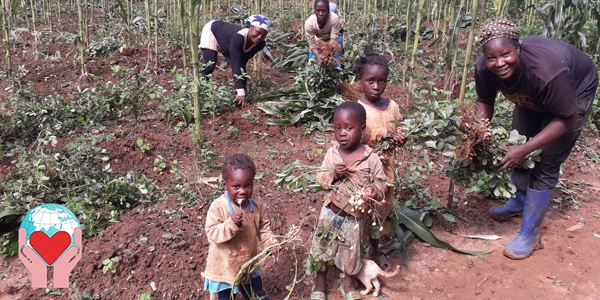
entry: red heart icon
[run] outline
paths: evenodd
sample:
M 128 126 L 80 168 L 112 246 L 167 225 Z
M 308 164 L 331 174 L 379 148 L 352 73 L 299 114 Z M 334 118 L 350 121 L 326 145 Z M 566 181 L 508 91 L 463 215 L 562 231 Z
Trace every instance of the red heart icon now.
M 48 265 L 52 265 L 60 256 L 71 244 L 71 238 L 69 234 L 65 231 L 57 231 L 50 239 L 43 231 L 36 231 L 31 234 L 30 239 L 30 244 L 35 251 L 45 260 Z

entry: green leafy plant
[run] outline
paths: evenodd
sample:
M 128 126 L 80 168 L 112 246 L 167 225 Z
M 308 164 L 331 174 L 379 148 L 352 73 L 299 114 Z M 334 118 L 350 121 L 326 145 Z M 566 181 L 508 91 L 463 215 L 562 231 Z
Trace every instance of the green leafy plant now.
M 119 260 L 119 258 L 120 257 L 116 256 L 102 261 L 103 266 L 102 270 L 103 274 L 105 274 L 110 271 L 113 274 L 117 272 L 116 264 Z
M 166 169 L 167 165 L 167 164 L 164 157 L 162 155 L 158 155 L 154 160 L 154 166 L 153 170 L 156 172 L 160 172 L 162 175 L 162 172 Z
M 86 51 L 90 57 L 104 57 L 112 55 L 120 49 L 123 43 L 111 37 L 107 37 L 99 41 L 91 41 Z
M 118 84 L 113 84 L 109 82 L 104 89 L 102 96 L 110 107 L 116 108 L 124 113 L 131 113 L 136 120 L 141 113 L 145 105 L 149 99 L 153 99 L 162 100 L 162 95 L 166 90 L 154 83 L 149 71 L 138 71 L 137 67 L 131 68 L 116 65 L 111 68 L 114 72 L 113 76 L 119 79 Z
M 276 174 L 275 184 L 286 187 L 294 192 L 309 193 L 316 192 L 322 190 L 321 186 L 316 183 L 316 173 L 326 170 L 320 167 L 305 165 L 299 160 L 297 160 L 292 163 L 286 164 L 280 172 Z
M 254 125 L 256 125 L 260 123 L 260 119 L 256 116 L 249 110 L 248 110 L 243 113 L 242 113 L 240 117 L 248 120 L 248 122 Z
M 136 145 L 139 147 L 143 154 L 151 149 L 151 145 L 149 143 L 143 142 L 145 141 L 141 138 L 138 138 L 136 141 Z
M 509 146 L 520 145 L 527 141 L 526 137 L 513 130 L 509 133 L 503 126 L 492 127 L 487 120 L 476 117 L 473 109 L 469 107 L 463 107 L 462 120 L 460 128 L 463 133 L 460 146 L 456 152 L 445 152 L 445 156 L 452 160 L 449 167 L 444 171 L 446 175 L 454 180 L 456 184 L 465 186 L 471 190 L 482 192 L 487 196 L 492 196 L 498 198 L 507 198 L 514 197 L 516 189 L 510 178 L 511 170 L 498 171 L 495 166 L 503 159 L 505 154 L 502 148 Z M 532 169 L 540 159 L 541 150 L 536 150 L 527 155 L 520 166 L 526 169 Z
M 145 292 L 147 293 L 143 293 L 138 299 L 139 300 L 151 300 L 151 294 L 153 293 L 149 292 Z
M 282 50 L 282 55 L 277 58 L 273 61 L 273 67 L 281 69 L 284 69 L 288 71 L 292 71 L 305 66 L 309 54 L 308 43 L 306 40 L 301 40 L 297 42 L 292 44 L 282 45 L 280 47 Z
M 226 138 L 228 139 L 232 139 L 237 138 L 239 134 L 239 130 L 237 126 L 230 125 L 227 129 L 227 133 Z
M 459 127 L 461 121 L 458 115 L 458 111 L 454 103 L 450 101 L 446 101 L 426 100 L 422 98 L 415 98 L 414 104 L 411 108 L 402 121 L 403 128 L 409 139 L 408 146 L 414 145 L 415 149 L 420 149 L 424 145 L 429 148 L 435 149 L 440 151 L 447 150 L 453 150 L 462 134 Z
M 536 7 L 536 9 L 541 16 L 545 24 L 542 35 L 545 37 L 564 41 L 573 45 L 583 50 L 587 49 L 587 41 L 584 32 L 584 27 L 589 16 L 594 3 L 593 1 L 549 0 L 546 4 L 541 7 Z

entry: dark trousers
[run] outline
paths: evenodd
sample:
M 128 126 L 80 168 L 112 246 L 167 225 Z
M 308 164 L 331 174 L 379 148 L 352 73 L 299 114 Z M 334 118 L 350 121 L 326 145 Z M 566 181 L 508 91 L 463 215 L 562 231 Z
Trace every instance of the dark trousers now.
M 514 169 L 512 176 L 512 181 L 516 186 L 518 191 L 526 193 L 528 187 L 535 190 L 546 190 L 553 189 L 558 183 L 560 172 L 560 166 L 568 157 L 582 131 L 587 120 L 591 112 L 594 96 L 584 99 L 577 99 L 578 111 L 578 117 L 573 127 L 560 137 L 541 147 L 541 161 L 536 163 L 534 169 Z M 555 116 L 552 114 L 539 112 L 516 106 L 513 113 L 513 129 L 516 129 L 521 135 L 525 135 L 528 139 L 536 135 L 546 127 Z
M 209 75 L 210 74 L 214 71 L 217 61 L 217 51 L 202 48 L 201 50 L 202 58 L 202 62 L 207 65 L 200 73 L 205 76 Z
M 261 276 L 259 276 L 252 279 L 250 283 L 244 284 L 239 285 L 240 292 L 245 300 L 253 300 L 257 299 L 264 300 L 270 300 L 263 288 Z M 232 289 L 229 289 L 218 292 L 218 300 L 230 300 L 236 298 L 237 294 L 231 297 L 232 293 Z

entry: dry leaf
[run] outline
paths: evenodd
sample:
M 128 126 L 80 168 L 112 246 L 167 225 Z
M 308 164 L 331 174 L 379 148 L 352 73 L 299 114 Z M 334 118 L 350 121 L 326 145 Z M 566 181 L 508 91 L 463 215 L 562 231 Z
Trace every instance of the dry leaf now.
M 463 235 L 463 237 L 474 238 L 478 239 L 491 240 L 496 240 L 500 238 L 500 236 L 494 235 Z
M 566 229 L 566 231 L 573 231 L 578 230 L 582 228 L 584 224 L 582 223 L 577 223 L 577 224 L 570 227 L 571 228 Z

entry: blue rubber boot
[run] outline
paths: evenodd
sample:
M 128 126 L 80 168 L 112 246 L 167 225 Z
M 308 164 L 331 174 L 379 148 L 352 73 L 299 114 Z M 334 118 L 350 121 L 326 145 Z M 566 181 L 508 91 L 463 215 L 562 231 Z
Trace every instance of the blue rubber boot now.
M 522 214 L 525 202 L 526 193 L 517 191 L 515 197 L 508 200 L 506 204 L 497 206 L 494 206 L 489 209 L 489 214 L 491 218 L 499 222 L 503 222 L 508 220 L 513 217 Z
M 511 179 L 512 183 L 514 184 L 517 190 L 515 197 L 508 200 L 506 204 L 499 206 L 495 206 L 489 209 L 489 213 L 490 217 L 495 220 L 501 222 L 506 221 L 515 216 L 522 214 L 525 202 L 526 195 L 528 187 L 530 183 L 530 175 L 529 171 L 525 171 L 516 169 L 512 172 Z
M 519 233 L 506 247 L 504 251 L 504 255 L 512 259 L 524 259 L 531 255 L 540 245 L 540 239 L 538 229 L 553 194 L 553 189 L 547 190 L 535 190 L 528 188 L 525 199 L 525 203 L 523 213 L 522 227 Z

